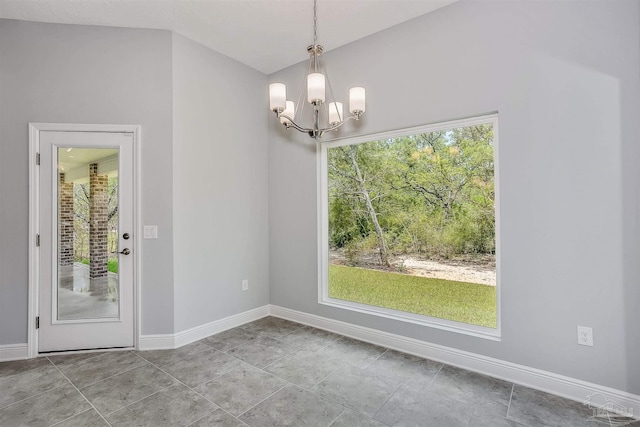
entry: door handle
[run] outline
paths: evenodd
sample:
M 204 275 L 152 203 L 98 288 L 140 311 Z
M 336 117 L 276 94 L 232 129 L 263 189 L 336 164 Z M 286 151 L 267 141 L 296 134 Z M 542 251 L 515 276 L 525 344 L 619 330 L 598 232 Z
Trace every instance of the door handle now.
M 129 255 L 131 252 L 129 248 L 124 248 L 123 250 L 118 253 L 125 255 Z

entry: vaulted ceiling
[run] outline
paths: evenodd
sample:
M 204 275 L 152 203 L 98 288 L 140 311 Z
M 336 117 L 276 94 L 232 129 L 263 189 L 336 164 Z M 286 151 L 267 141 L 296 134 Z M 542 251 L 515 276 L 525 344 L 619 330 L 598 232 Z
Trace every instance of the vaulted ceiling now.
M 312 0 L 0 0 L 0 18 L 16 19 L 43 22 L 172 30 L 266 74 L 270 74 L 307 58 L 306 48 L 312 41 Z M 318 41 L 328 51 L 450 4 L 457 0 L 318 0 Z

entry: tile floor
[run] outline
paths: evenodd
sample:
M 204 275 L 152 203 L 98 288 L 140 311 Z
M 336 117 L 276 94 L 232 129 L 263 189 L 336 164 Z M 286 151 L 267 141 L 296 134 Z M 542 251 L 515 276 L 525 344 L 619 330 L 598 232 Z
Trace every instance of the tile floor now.
M 89 278 L 89 266 L 76 261 L 73 265 L 59 267 L 58 296 L 58 315 L 61 320 L 96 318 L 117 318 L 119 309 L 118 296 L 118 273 L 108 272 L 107 277 Z
M 104 426 L 343 426 L 347 427 L 370 426 L 512 426 L 593 426 L 598 424 L 587 420 L 592 413 L 581 404 L 517 385 L 273 317 L 267 317 L 174 350 L 113 352 L 52 356 L 23 361 L 0 363 L 0 427 L 25 426 L 91 427 Z

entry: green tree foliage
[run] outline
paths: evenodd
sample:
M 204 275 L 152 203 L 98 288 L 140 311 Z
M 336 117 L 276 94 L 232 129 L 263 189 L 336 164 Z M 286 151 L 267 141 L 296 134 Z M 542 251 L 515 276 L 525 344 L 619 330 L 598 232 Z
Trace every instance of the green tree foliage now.
M 331 249 L 343 248 L 347 251 L 370 249 L 372 240 L 381 256 L 388 251 L 396 254 L 411 253 L 445 256 L 474 253 L 483 254 L 495 252 L 494 173 L 493 132 L 492 125 L 486 124 L 366 143 L 353 146 L 332 148 L 328 150 L 329 196 L 329 235 Z

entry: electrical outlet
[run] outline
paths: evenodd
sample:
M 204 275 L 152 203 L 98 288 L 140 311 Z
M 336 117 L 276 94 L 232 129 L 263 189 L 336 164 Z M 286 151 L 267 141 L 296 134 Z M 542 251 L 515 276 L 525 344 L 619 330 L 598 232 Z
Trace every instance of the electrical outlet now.
M 242 289 L 243 291 L 247 291 L 249 286 L 249 282 L 248 279 L 244 279 L 243 281 L 242 279 Z
M 593 333 L 592 328 L 588 327 L 581 326 L 577 326 L 578 340 L 578 344 L 588 346 L 593 346 Z

